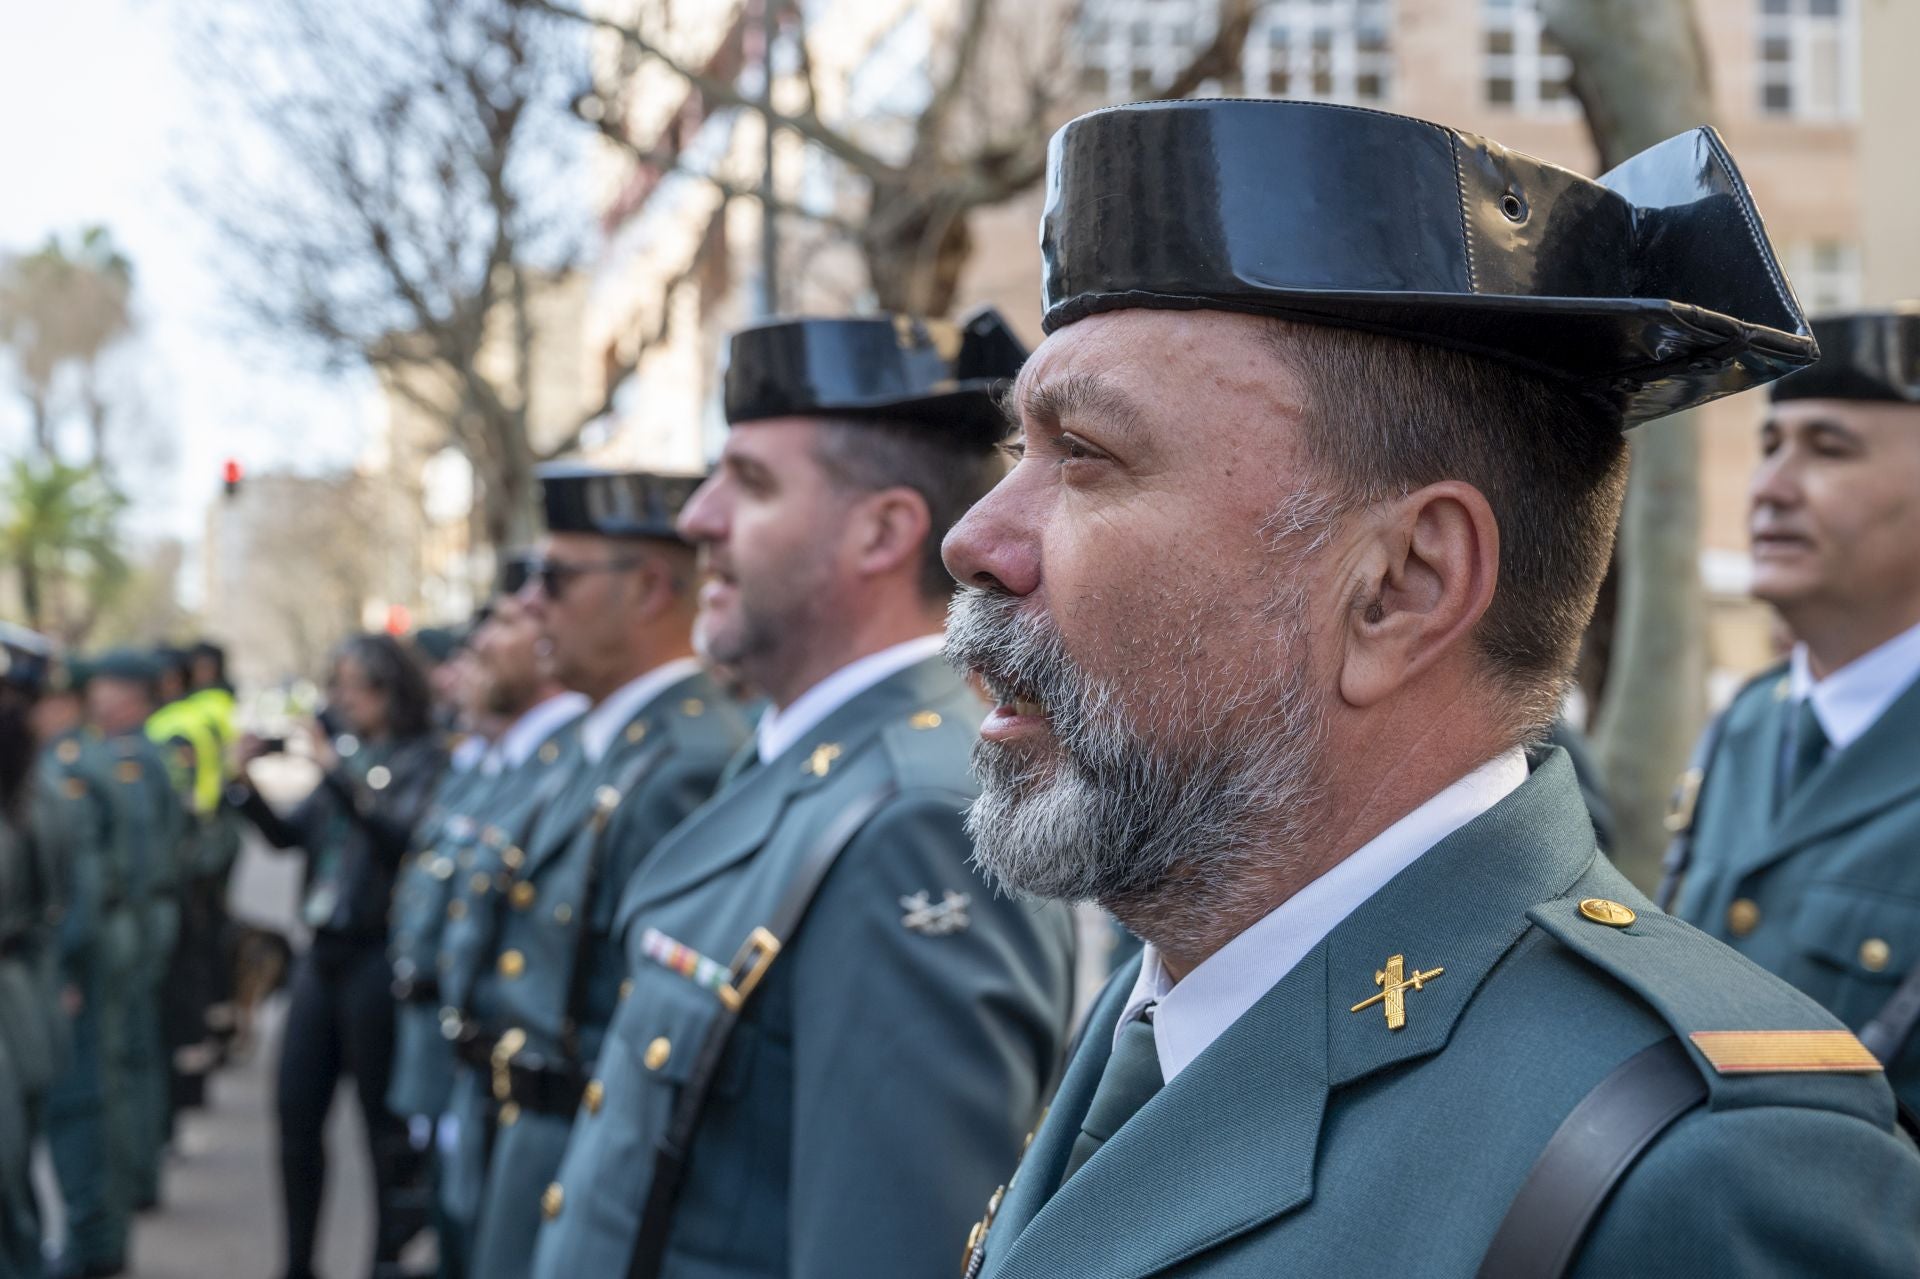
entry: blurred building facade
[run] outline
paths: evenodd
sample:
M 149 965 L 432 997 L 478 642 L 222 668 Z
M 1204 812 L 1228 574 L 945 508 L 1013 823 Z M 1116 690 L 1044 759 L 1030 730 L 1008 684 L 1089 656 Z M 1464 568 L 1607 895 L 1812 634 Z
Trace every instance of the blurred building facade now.
M 1920 80 L 1909 65 L 1920 44 L 1920 5 L 1911 0 L 1695 0 L 1719 125 L 1740 164 L 1803 303 L 1812 314 L 1920 293 L 1920 166 L 1913 163 L 1912 121 L 1920 116 Z M 709 108 L 684 81 L 609 39 L 596 54 L 594 106 L 618 114 L 633 147 L 605 147 L 595 192 L 605 237 L 586 312 L 586 340 L 610 371 L 639 364 L 606 451 L 625 460 L 686 469 L 718 445 L 715 386 L 726 332 L 765 310 L 759 206 L 674 167 L 732 175 L 730 191 L 751 193 L 761 179 L 763 135 L 753 112 Z M 1264 0 L 1237 70 L 1208 90 L 1361 105 L 1443 121 L 1583 172 L 1594 172 L 1596 155 L 1568 83 L 1570 63 L 1544 31 L 1537 0 Z M 603 15 L 636 24 L 676 59 L 759 97 L 771 63 L 776 107 L 818 116 L 884 155 L 911 143 L 902 121 L 922 106 L 955 40 L 963 0 L 801 0 L 815 96 L 808 98 L 792 21 L 780 30 L 767 57 L 763 0 L 693 6 L 662 0 L 602 0 Z M 1214 35 L 1215 0 L 1032 0 L 1012 22 L 1054 13 L 1067 34 L 1056 75 L 1074 80 L 1060 115 L 1161 90 Z M 1702 413 L 1704 576 L 1712 600 L 1711 657 L 1720 691 L 1771 657 L 1769 614 L 1747 599 L 1746 495 L 1763 395 L 1718 402 Z M 992 301 L 1032 340 L 1038 339 L 1040 189 L 976 215 L 958 308 Z M 776 292 L 781 311 L 832 310 L 873 304 L 858 258 L 832 237 L 783 229 Z M 821 214 L 847 211 L 847 194 L 830 167 L 782 136 L 774 153 L 774 190 L 781 204 Z

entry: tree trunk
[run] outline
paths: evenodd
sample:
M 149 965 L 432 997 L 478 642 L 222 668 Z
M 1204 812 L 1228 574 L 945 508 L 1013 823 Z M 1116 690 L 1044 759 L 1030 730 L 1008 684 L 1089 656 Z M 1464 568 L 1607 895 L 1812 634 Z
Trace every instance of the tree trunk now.
M 39 564 L 35 553 L 30 547 L 21 556 L 18 564 L 21 598 L 29 627 L 44 634 L 46 628 L 46 619 L 43 614 L 43 590 Z
M 1700 465 L 1696 416 L 1689 412 L 1642 427 L 1632 436 L 1632 469 L 1619 537 L 1617 615 L 1604 697 L 1596 718 L 1595 745 L 1616 805 L 1619 829 L 1613 858 L 1643 888 L 1655 883 L 1664 839 L 1662 819 L 1669 787 L 1684 764 L 1704 714 L 1706 610 L 1699 571 Z M 1574 64 L 1574 91 L 1581 101 L 1604 168 L 1687 129 L 1712 122 L 1711 93 L 1691 3 L 1681 0 L 1543 0 L 1546 23 Z
M 944 317 L 952 308 L 962 272 L 974 248 L 967 214 L 902 191 L 887 191 L 876 185 L 872 199 L 873 214 L 862 231 L 860 245 L 880 310 L 924 317 Z
M 56 458 L 49 399 L 45 393 L 36 389 L 28 394 L 32 434 L 36 450 L 44 458 L 51 460 Z

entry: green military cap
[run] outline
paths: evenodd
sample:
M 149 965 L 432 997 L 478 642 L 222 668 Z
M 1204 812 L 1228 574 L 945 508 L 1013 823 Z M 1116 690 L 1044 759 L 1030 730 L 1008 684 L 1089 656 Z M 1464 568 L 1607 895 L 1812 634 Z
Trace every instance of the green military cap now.
M 414 632 L 412 638 L 414 645 L 425 658 L 436 665 L 447 661 L 464 641 L 464 631 L 456 628 L 435 626 L 422 628 Z
M 88 665 L 90 679 L 112 679 L 151 685 L 159 676 L 162 666 L 152 653 L 129 647 L 111 649 L 91 659 Z

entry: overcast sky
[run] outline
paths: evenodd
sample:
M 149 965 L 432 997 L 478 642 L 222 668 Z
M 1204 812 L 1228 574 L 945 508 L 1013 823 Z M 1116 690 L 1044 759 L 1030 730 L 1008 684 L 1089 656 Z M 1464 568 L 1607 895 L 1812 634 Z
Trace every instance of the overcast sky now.
M 66 236 L 91 223 L 105 224 L 134 264 L 140 335 L 133 357 L 151 401 L 146 413 L 173 437 L 172 468 L 123 477 L 134 490 L 136 529 L 197 539 L 225 457 L 236 456 L 251 470 L 291 467 L 309 471 L 351 464 L 379 408 L 369 380 L 359 377 L 325 379 L 287 361 L 262 344 L 235 341 L 241 323 L 223 299 L 218 248 L 179 192 L 174 175 L 192 163 L 201 107 L 178 65 L 167 0 L 0 0 L 0 250 L 31 250 L 54 231 Z M 0 455 L 21 448 L 26 419 L 7 372 L 0 367 Z

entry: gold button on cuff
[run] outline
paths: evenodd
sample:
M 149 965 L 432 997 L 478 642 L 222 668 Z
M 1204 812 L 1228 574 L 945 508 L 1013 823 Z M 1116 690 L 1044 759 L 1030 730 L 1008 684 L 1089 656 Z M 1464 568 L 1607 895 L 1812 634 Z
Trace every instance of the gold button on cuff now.
M 498 971 L 502 977 L 511 980 L 519 978 L 525 970 L 525 958 L 521 951 L 510 949 L 502 953 L 498 960 Z
M 1632 924 L 1637 917 L 1634 911 L 1622 904 L 1609 899 L 1591 898 L 1580 901 L 1578 907 L 1580 914 L 1590 921 L 1622 929 Z
M 1734 901 L 1728 909 L 1727 920 L 1728 929 L 1735 937 L 1743 937 L 1752 933 L 1760 921 L 1761 913 L 1757 903 L 1750 899 L 1741 898 Z
M 465 899 L 456 898 L 448 903 L 446 910 L 447 917 L 452 920 L 459 920 L 465 917 L 467 910 Z
M 1863 940 L 1858 953 L 1859 961 L 1862 966 L 1872 972 L 1881 972 L 1886 968 L 1891 957 L 1890 945 L 1884 940 L 1876 937 Z
M 646 1068 L 653 1071 L 661 1069 L 670 1058 L 672 1047 L 669 1039 L 663 1036 L 653 1039 L 646 1048 L 643 1059 Z
M 544 1218 L 549 1221 L 556 1219 L 564 1206 L 564 1189 L 558 1182 L 552 1182 L 541 1195 L 541 1209 Z
M 520 1116 L 520 1107 L 516 1102 L 508 1101 L 501 1105 L 498 1116 L 498 1125 L 503 1128 L 512 1127 L 517 1121 Z
M 532 884 L 523 881 L 513 885 L 509 895 L 510 904 L 516 909 L 524 911 L 532 905 L 536 897 L 536 890 Z
M 594 1115 L 598 1113 L 604 1101 L 604 1085 L 599 1079 L 593 1079 L 586 1084 L 582 1099 L 583 1105 L 589 1115 Z

